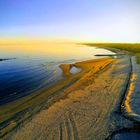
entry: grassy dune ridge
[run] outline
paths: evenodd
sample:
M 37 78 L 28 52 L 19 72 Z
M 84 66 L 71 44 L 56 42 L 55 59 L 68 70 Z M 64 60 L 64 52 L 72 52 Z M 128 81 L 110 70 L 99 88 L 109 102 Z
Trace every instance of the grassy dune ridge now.
M 127 51 L 131 54 L 136 56 L 137 60 L 137 61 L 140 65 L 140 43 L 85 43 L 85 45 L 92 46 L 104 47 L 109 49 L 110 48 L 114 48 L 119 49 L 123 51 Z

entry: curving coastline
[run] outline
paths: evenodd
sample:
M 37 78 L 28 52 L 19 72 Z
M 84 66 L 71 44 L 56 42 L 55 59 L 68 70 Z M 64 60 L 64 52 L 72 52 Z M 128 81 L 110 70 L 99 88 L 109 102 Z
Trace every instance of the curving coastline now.
M 63 72 L 63 79 L 59 81 L 53 86 L 48 89 L 41 92 L 41 95 L 35 97 L 28 98 L 27 101 L 34 105 L 38 102 L 37 104 L 39 109 L 33 111 L 34 113 L 32 114 L 27 111 L 24 116 L 22 121 L 17 122 L 12 120 L 7 127 L 1 129 L 3 134 L 2 138 L 10 138 L 16 140 L 21 139 L 26 140 L 27 138 L 30 140 L 33 136 L 39 139 L 38 135 L 40 135 L 40 139 L 44 140 L 43 139 L 44 136 L 51 140 L 53 134 L 54 138 L 62 138 L 67 139 L 68 137 L 78 139 L 88 139 L 93 138 L 96 140 L 104 139 L 111 140 L 117 140 L 118 137 L 126 139 L 130 136 L 135 139 L 139 134 L 138 128 L 132 128 L 137 126 L 133 122 L 138 122 L 139 117 L 134 116 L 135 107 L 134 100 L 137 95 L 133 87 L 136 85 L 137 81 L 136 73 L 138 69 L 135 67 L 135 59 L 133 56 L 130 62 L 130 56 L 124 55 L 118 55 L 118 57 L 114 59 L 112 58 L 103 58 L 101 59 L 84 61 L 73 64 L 61 64 L 60 67 Z M 73 75 L 70 71 L 73 66 L 81 69 L 81 71 Z M 122 114 L 120 114 L 119 110 L 121 104 Z M 90 126 L 87 121 L 95 125 Z M 29 118 L 33 118 L 30 123 Z M 89 131 L 89 126 L 90 128 L 93 131 Z M 127 86 L 127 93 L 125 93 Z M 90 105 L 88 103 L 90 98 Z M 45 132 L 49 132 L 51 134 L 45 133 Z M 96 112 L 98 114 L 93 114 Z M 43 132 L 39 131 L 41 129 Z M 122 99 L 122 102 L 119 100 Z M 44 103 L 42 104 L 43 99 Z M 25 107 L 24 105 L 22 109 Z M 48 127 L 48 129 L 44 128 Z M 99 133 L 99 129 L 101 130 Z M 84 109 L 87 108 L 88 110 Z
M 79 62 L 78 62 L 74 64 L 76 67 L 79 67 L 83 70 L 78 73 L 74 74 L 72 74 L 69 76 L 60 80 L 53 85 L 46 89 L 41 90 L 29 96 L 23 97 L 23 98 L 19 100 L 0 107 L 1 123 L 1 127 L 0 129 L 1 133 L 1 137 L 5 137 L 5 136 L 9 135 L 12 130 L 16 129 L 18 125 L 23 123 L 25 120 L 29 118 L 37 112 L 43 108 L 46 107 L 48 108 L 50 106 L 54 103 L 63 98 L 69 93 L 77 89 L 82 86 L 83 87 L 85 87 L 89 82 L 88 83 L 86 82 L 91 74 L 94 74 L 103 69 L 114 60 L 111 58 L 101 58 L 103 59 L 90 60 Z M 63 93 L 61 92 L 67 89 L 67 92 Z M 20 116 L 22 116 L 21 120 L 20 117 Z M 93 70 L 92 71 L 92 72 L 89 71 Z M 94 69 L 92 68 L 95 67 Z M 85 74 L 88 73 L 90 74 Z M 73 85 L 72 87 L 70 86 Z M 28 105 L 27 103 L 28 101 Z
M 102 49 L 102 47 L 115 52 L 119 54 L 116 56 L 122 57 L 126 55 L 129 59 L 127 60 L 130 61 L 130 66 L 128 72 L 128 76 L 124 91 L 124 94 L 120 97 L 121 101 L 119 105 L 120 107 L 120 113 L 119 110 L 119 108 L 115 110 L 117 113 L 118 111 L 120 115 L 126 119 L 121 119 L 122 122 L 118 122 L 118 125 L 120 125 L 123 121 L 127 124 L 124 125 L 124 124 L 119 128 L 116 129 L 116 131 L 112 131 L 111 135 L 106 138 L 106 140 L 129 140 L 127 139 L 135 140 L 139 140 L 140 138 L 140 112 L 139 108 L 140 104 L 140 92 L 139 88 L 140 82 L 140 66 L 138 63 L 138 58 L 129 52 L 122 49 L 115 49 L 118 47 L 105 47 L 101 46 Z M 123 55 L 122 53 L 123 51 Z
M 75 81 L 72 85 L 69 86 L 58 95 L 65 95 L 63 98 L 63 96 L 49 107 L 44 109 L 44 110 L 34 116 L 30 122 L 23 123 L 21 128 L 20 126 L 17 131 L 16 130 L 11 139 L 18 140 L 19 138 L 23 140 L 35 138 L 43 140 L 47 138 L 48 140 L 53 138 L 56 139 L 60 138 L 66 139 L 70 138 L 71 139 L 93 139 L 98 140 L 107 138 L 112 132 L 118 129 L 118 123 L 120 119 L 117 115 L 113 113 L 117 104 L 118 106 L 120 101 L 120 97 L 124 92 L 124 87 L 126 80 L 128 76 L 127 68 L 130 66 L 128 62 L 128 58 L 120 58 L 114 59 L 110 58 L 108 62 L 98 60 L 92 65 L 93 62 L 91 60 L 87 62 L 80 62 L 75 65 L 80 66 L 86 68 L 91 68 L 86 71 L 79 80 Z M 123 123 L 123 118 L 121 118 L 121 119 Z M 116 122 L 114 125 L 114 121 Z M 120 125 L 121 128 L 121 122 Z

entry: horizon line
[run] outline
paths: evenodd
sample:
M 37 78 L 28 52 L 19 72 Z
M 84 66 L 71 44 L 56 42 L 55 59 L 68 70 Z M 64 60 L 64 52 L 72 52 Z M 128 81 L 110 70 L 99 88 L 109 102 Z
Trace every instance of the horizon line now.
M 48 43 L 46 42 L 51 43 L 51 42 L 58 43 L 93 43 L 100 44 L 98 43 L 102 44 L 100 43 L 104 44 L 108 43 L 127 44 L 140 44 L 140 41 L 108 41 L 102 40 L 82 39 L 77 39 L 59 37 L 60 38 L 46 37 L 0 37 L 0 44 L 15 43 Z

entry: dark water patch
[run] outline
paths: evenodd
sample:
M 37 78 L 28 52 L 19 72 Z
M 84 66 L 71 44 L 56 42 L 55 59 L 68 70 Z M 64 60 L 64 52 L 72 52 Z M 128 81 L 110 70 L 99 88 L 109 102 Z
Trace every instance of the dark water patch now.
M 28 69 L 26 70 L 22 72 L 13 73 L 6 76 L 4 75 L 1 76 L 1 80 L 0 84 L 4 83 L 5 85 L 5 83 L 10 86 L 10 83 L 13 83 L 18 84 L 15 82 L 19 82 L 26 79 L 27 80 L 32 80 L 38 78 L 38 74 L 40 78 L 41 77 L 48 75 L 47 76 L 51 75 L 52 76 L 51 74 L 53 73 L 49 70 L 48 71 L 44 71 L 40 69 L 32 70 L 32 68 L 30 72 Z
M 26 70 L 22 72 L 16 72 L 18 73 L 12 72 L 14 73 L 9 73 L 9 75 L 5 76 L 6 75 L 1 75 L 1 79 L 0 84 L 4 83 L 5 81 L 5 84 L 10 85 L 10 83 L 20 82 L 21 81 L 25 79 L 28 79 L 26 80 L 31 79 L 38 78 L 35 76 L 38 76 L 39 74 L 40 78 L 43 74 L 44 76 L 48 74 L 49 74 L 49 70 L 48 72 L 41 70 L 37 70 L 33 71 L 35 70 L 32 71 Z
M 44 61 L 44 67 L 41 67 L 39 64 L 29 63 L 30 61 L 25 62 L 25 61 L 20 60 L 17 61 L 13 61 L 10 63 L 8 62 L 0 64 L 0 105 L 13 101 L 30 94 L 35 91 L 46 86 L 50 85 L 50 83 L 51 83 L 59 78 L 57 71 L 53 67 L 48 66 L 49 62 L 47 65 Z
M 39 89 L 44 87 L 45 86 L 49 86 L 51 82 L 51 81 L 55 80 L 54 73 L 52 72 L 47 75 L 43 75 L 45 74 L 38 75 L 34 77 L 30 78 L 26 77 L 28 78 L 21 79 L 11 83 L 9 86 L 10 87 L 6 87 L 3 89 L 0 88 L 0 104 L 4 104 L 8 102 L 13 101 L 19 98 L 23 97 L 32 93 L 33 92 L 34 92 Z M 3 86 L 4 88 L 4 85 Z
M 6 77 L 6 74 L 17 74 L 19 72 L 24 72 L 26 70 L 30 70 L 28 71 L 32 70 L 34 71 L 39 69 L 36 69 L 40 67 L 36 66 L 31 65 L 33 66 L 29 65 L 31 66 L 26 65 L 25 67 L 21 67 L 14 65 L 16 66 L 9 66 L 5 67 L 3 66 L 0 70 L 0 76 L 5 74 Z
M 6 77 L 6 74 L 13 74 L 13 73 L 17 74 L 17 72 L 22 72 L 26 70 L 27 71 L 28 70 L 29 71 L 33 70 L 31 71 L 33 72 L 39 69 L 40 69 L 44 70 L 42 69 L 46 70 L 46 67 L 41 67 L 41 65 L 37 64 L 33 64 L 32 62 L 28 63 L 30 62 L 26 62 L 21 60 L 22 61 L 16 61 L 11 63 L 7 62 L 1 63 L 0 66 L 0 76 L 5 74 Z

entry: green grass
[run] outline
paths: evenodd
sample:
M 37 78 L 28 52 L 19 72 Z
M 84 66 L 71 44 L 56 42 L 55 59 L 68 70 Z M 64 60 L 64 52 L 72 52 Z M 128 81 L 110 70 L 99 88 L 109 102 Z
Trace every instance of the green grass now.
M 119 49 L 124 51 L 128 51 L 130 53 L 128 54 L 135 55 L 137 59 L 137 63 L 139 63 L 140 65 L 140 44 L 139 43 L 135 44 L 129 43 L 86 43 L 86 45 L 93 46 L 95 46 L 107 48 L 114 48 Z

